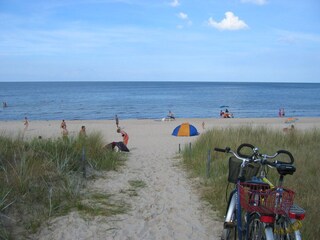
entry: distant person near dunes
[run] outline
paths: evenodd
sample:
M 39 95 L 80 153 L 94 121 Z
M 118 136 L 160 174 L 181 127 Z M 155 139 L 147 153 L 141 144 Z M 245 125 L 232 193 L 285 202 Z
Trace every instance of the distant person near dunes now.
M 67 126 L 65 120 L 62 120 L 61 125 L 60 123 L 60 128 L 63 129 L 64 129 L 64 126 L 66 129 Z
M 29 122 L 27 117 L 25 117 L 24 122 L 24 127 L 25 125 L 24 130 L 27 130 L 29 125 Z
M 115 117 L 116 127 L 119 128 L 119 119 L 117 115 L 115 115 Z
M 81 126 L 80 132 L 79 133 L 79 137 L 86 137 L 86 127 L 85 126 Z

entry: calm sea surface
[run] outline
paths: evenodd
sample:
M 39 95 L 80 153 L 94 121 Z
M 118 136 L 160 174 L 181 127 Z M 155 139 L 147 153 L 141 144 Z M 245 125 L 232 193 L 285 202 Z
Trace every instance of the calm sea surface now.
M 159 119 L 165 117 L 170 109 L 177 117 L 186 118 L 218 118 L 223 105 L 229 106 L 229 111 L 233 113 L 236 118 L 267 117 L 277 117 L 279 108 L 284 108 L 287 117 L 320 117 L 320 84 L 314 83 L 226 83 L 192 82 L 28 82 L 10 83 L 0 82 L 0 102 L 7 102 L 8 107 L 4 108 L 0 105 L 0 120 L 20 120 L 27 116 L 30 120 L 91 119 L 113 119 L 116 113 L 120 119 Z

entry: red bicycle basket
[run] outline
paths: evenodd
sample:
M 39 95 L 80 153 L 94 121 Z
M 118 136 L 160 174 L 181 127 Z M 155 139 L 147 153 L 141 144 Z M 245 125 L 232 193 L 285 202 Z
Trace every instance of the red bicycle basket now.
M 284 188 L 281 190 L 282 194 L 278 193 L 277 188 L 270 189 L 270 186 L 266 184 L 242 182 L 239 186 L 240 194 L 240 202 L 242 208 L 249 212 L 258 212 L 262 214 L 288 214 L 291 206 L 293 205 L 294 193 L 292 190 Z

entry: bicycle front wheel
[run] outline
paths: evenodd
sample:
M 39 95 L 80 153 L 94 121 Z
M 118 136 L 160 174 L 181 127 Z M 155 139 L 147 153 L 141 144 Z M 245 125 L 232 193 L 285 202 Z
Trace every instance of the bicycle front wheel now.
M 224 227 L 221 239 L 224 240 L 236 240 L 237 238 L 237 225 L 236 210 L 234 209 L 233 213 L 232 211 L 231 219 L 224 223 Z

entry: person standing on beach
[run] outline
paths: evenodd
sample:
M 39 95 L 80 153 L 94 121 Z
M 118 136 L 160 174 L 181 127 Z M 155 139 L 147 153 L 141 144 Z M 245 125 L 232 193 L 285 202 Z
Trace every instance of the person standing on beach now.
M 121 134 L 123 138 L 123 142 L 126 146 L 128 143 L 129 137 L 127 133 L 119 128 L 117 130 L 118 133 L 122 133 Z
M 285 113 L 284 108 L 280 108 L 279 111 L 279 117 L 284 117 L 285 115 Z
M 68 137 L 68 131 L 66 126 L 65 124 L 62 128 L 62 133 L 61 131 L 63 139 L 67 139 Z
M 29 122 L 27 118 L 28 117 L 25 117 L 24 122 L 24 126 L 25 126 L 24 130 L 26 131 L 28 128 Z
M 79 137 L 86 137 L 86 130 L 85 126 L 82 126 L 79 133 Z
M 117 115 L 115 115 L 116 126 L 118 130 L 119 127 L 119 119 Z
M 60 127 L 62 129 L 64 129 L 64 126 L 66 128 L 67 127 L 66 124 L 65 120 L 62 120 Z

